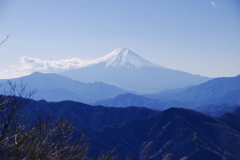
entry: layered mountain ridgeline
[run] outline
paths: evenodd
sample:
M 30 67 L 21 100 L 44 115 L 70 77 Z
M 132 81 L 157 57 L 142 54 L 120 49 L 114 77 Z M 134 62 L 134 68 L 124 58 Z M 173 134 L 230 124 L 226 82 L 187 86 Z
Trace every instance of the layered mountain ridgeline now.
M 151 99 L 158 100 L 162 102 L 166 102 L 174 101 L 183 103 L 183 108 L 195 109 L 201 112 L 211 115 L 216 116 L 220 116 L 225 113 L 230 111 L 236 107 L 240 104 L 240 75 L 234 77 L 228 77 L 216 78 L 196 86 L 190 86 L 185 88 L 158 92 L 153 94 L 147 94 L 142 96 L 144 96 Z M 173 107 L 175 106 L 170 106 Z M 176 106 L 179 107 L 181 106 Z
M 191 86 L 186 88 L 164 91 L 155 94 L 147 95 L 135 95 L 115 86 L 105 84 L 100 82 L 90 83 L 84 83 L 70 79 L 70 78 L 54 74 L 36 73 L 30 74 L 32 75 L 10 80 L 20 86 L 21 82 L 27 82 L 27 88 L 32 89 L 38 87 L 37 91 L 34 95 L 33 98 L 37 100 L 44 99 L 48 101 L 54 101 L 71 100 L 94 104 L 95 105 L 100 105 L 118 107 L 124 107 L 133 106 L 146 107 L 158 110 L 163 110 L 172 107 L 177 107 L 193 109 L 214 116 L 220 116 L 225 113 L 230 111 L 239 104 L 240 86 L 240 76 L 224 78 L 217 78 L 196 86 Z M 1 88 L 6 90 L 10 86 L 5 82 L 1 84 Z M 224 103 L 224 107 L 220 105 Z
M 145 97 L 141 95 L 136 95 L 131 93 L 127 93 L 125 94 L 119 95 L 113 98 L 107 100 L 99 101 L 92 104 L 95 105 L 101 105 L 111 107 L 111 106 L 118 107 L 125 107 L 134 106 L 145 107 L 158 110 L 164 110 L 171 107 L 178 107 L 187 108 L 191 108 L 191 104 L 184 102 L 172 100 L 160 100 L 152 99 Z
M 156 92 L 162 90 L 170 89 L 174 89 L 184 87 L 191 85 L 196 85 L 205 82 L 210 79 L 210 78 L 192 74 L 180 71 L 170 69 L 162 67 L 150 62 L 128 49 L 124 48 L 125 49 L 117 49 L 109 54 L 103 57 L 93 61 L 86 66 L 77 69 L 71 70 L 61 73 L 61 75 L 67 76 L 72 78 L 78 80 L 85 82 L 91 82 L 98 81 L 117 85 L 125 89 L 143 93 Z
M 218 119 L 195 111 L 177 108 L 170 108 L 145 120 L 133 119 L 124 123 L 107 126 L 98 131 L 95 131 L 91 129 L 84 129 L 83 131 L 87 138 L 88 137 L 94 152 L 105 151 L 111 148 L 117 147 L 118 154 L 122 156 L 130 156 L 134 159 L 144 160 L 145 159 L 150 159 L 154 160 L 163 159 L 173 160 L 182 159 L 194 160 L 199 159 L 220 159 L 218 160 L 232 159 L 236 160 L 240 158 L 240 120 L 239 122 L 240 114 L 232 113 L 227 113 Z
M 126 156 L 141 160 L 146 159 L 188 159 L 192 160 L 199 159 L 239 159 L 240 155 L 239 151 L 240 147 L 240 114 L 236 113 L 225 113 L 222 117 L 218 118 L 210 116 L 191 110 L 179 108 L 171 108 L 162 112 L 140 107 L 133 107 L 121 108 L 97 106 L 92 106 L 77 102 L 70 101 L 54 102 L 28 100 L 26 104 L 27 111 L 33 111 L 40 115 L 52 114 L 57 117 L 62 117 L 66 116 L 67 119 L 74 120 L 74 123 L 78 125 L 77 130 L 85 135 L 85 139 L 91 144 L 91 149 L 87 154 L 94 155 L 100 155 L 116 147 L 116 153 L 120 158 Z
M 89 105 L 78 102 L 70 101 L 52 102 L 48 102 L 44 100 L 37 101 L 33 100 L 29 100 L 26 104 L 26 106 L 29 110 L 34 111 L 35 111 L 40 114 L 44 114 L 47 113 L 51 115 L 60 116 L 66 116 L 70 118 L 71 120 L 75 121 L 78 126 L 78 129 L 85 127 L 87 127 L 98 130 L 99 129 L 106 125 L 109 125 L 117 123 L 121 123 L 129 120 L 133 118 L 136 118 L 142 120 L 146 119 L 160 112 L 161 111 L 152 110 L 147 108 L 141 107 L 135 107 L 119 108 L 113 107 L 93 106 Z
M 130 93 L 125 93 L 127 94 L 118 95 L 117 97 L 110 99 L 93 103 L 93 105 L 101 105 L 111 107 L 113 106 L 118 107 L 127 107 L 132 106 L 145 107 L 153 109 L 162 111 L 168 108 L 175 107 L 180 108 L 193 109 L 202 113 L 213 116 L 218 117 L 219 117 L 226 113 L 226 112 L 230 112 L 234 109 L 238 107 L 240 103 L 235 103 L 238 105 L 234 105 L 227 103 L 218 103 L 202 105 L 195 107 L 193 107 L 197 105 L 193 102 L 179 101 L 168 99 L 161 99 L 161 102 L 160 100 L 152 99 L 139 95 L 132 94 Z M 239 102 L 237 98 L 235 102 Z M 230 101 L 225 101 L 228 102 Z
M 19 87 L 21 83 L 26 84 L 27 82 L 27 89 L 32 90 L 37 88 L 37 92 L 34 94 L 33 98 L 36 100 L 44 99 L 48 101 L 55 101 L 70 100 L 79 101 L 85 103 L 90 103 L 101 100 L 105 99 L 112 98 L 120 94 L 127 93 L 127 91 L 113 85 L 108 85 L 101 82 L 88 83 L 84 83 L 79 81 L 73 80 L 70 78 L 56 74 L 36 72 L 30 75 L 10 80 L 12 83 L 16 83 Z M 1 89 L 9 90 L 9 85 L 6 80 L 2 80 Z
M 197 86 L 189 86 L 185 88 L 170 90 L 163 91 L 153 94 L 137 95 L 128 93 L 116 96 L 116 97 L 107 100 L 99 101 L 92 104 L 98 105 L 111 106 L 119 107 L 136 106 L 141 106 L 159 110 L 163 110 L 172 107 L 184 108 L 195 109 L 206 114 L 216 116 L 220 116 L 225 113 L 230 111 L 236 107 L 240 104 L 240 75 L 235 77 L 221 78 L 217 78 L 204 83 Z
M 201 84 L 185 89 L 181 92 L 177 92 L 177 94 L 174 90 L 173 92 L 170 91 L 166 93 L 167 92 L 161 92 L 150 95 L 147 96 L 150 98 L 156 98 L 154 99 L 163 98 L 167 98 L 182 101 L 190 101 L 201 104 L 217 103 L 222 102 L 226 102 L 230 104 L 238 104 L 239 102 L 240 88 L 240 75 L 239 75 L 235 77 L 225 77 L 217 78 L 213 79 Z
M 219 103 L 215 104 L 211 104 L 199 106 L 200 107 L 195 108 L 195 110 L 205 114 L 217 117 L 219 117 L 228 112 L 234 112 L 235 109 L 239 107 L 239 105 L 232 105 L 225 103 Z

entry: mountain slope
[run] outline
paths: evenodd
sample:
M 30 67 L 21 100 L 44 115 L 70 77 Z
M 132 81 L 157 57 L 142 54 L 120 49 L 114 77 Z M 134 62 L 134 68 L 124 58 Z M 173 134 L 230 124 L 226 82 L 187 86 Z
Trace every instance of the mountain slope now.
M 96 105 L 101 105 L 111 107 L 109 106 L 122 107 L 135 106 L 142 107 L 146 107 L 154 109 L 163 110 L 162 105 L 159 101 L 155 100 L 152 100 L 148 98 L 143 97 L 143 96 L 136 95 L 129 93 L 125 93 L 127 94 L 119 95 L 114 98 L 102 101 L 100 101 L 93 104 Z
M 219 103 L 227 103 L 231 105 L 239 104 L 240 86 L 240 75 L 239 75 L 235 77 L 222 77 L 213 79 L 198 85 L 197 86 L 193 86 L 182 91 L 178 92 L 169 92 L 171 91 L 164 93 L 165 92 L 160 92 L 149 95 L 147 95 L 147 97 L 157 99 L 171 99 L 179 101 L 189 101 L 193 102 L 197 105 L 201 105 Z
M 217 117 L 219 117 L 226 113 L 231 111 L 238 107 L 238 105 L 232 105 L 225 103 L 218 103 L 216 104 L 210 104 L 197 107 L 195 110 L 205 114 Z
M 99 81 L 119 86 L 125 89 L 132 90 L 143 93 L 154 92 L 167 89 L 173 89 L 178 88 L 185 87 L 189 85 L 194 85 L 199 84 L 206 81 L 210 79 L 206 77 L 202 77 L 198 75 L 193 75 L 189 73 L 168 69 L 157 65 L 150 62 L 139 56 L 135 53 L 128 49 L 117 49 L 109 54 L 92 62 L 92 63 L 87 66 L 80 68 L 72 70 L 67 71 L 60 74 L 85 82 L 90 82 Z
M 230 112 L 235 113 L 240 113 L 240 104 L 239 106 L 230 111 Z
M 226 94 L 240 89 L 240 75 L 239 75 L 235 77 L 226 77 L 216 78 L 212 80 L 206 82 L 194 87 L 190 88 L 182 93 L 180 97 L 181 99 L 188 100 L 192 100 L 199 101 L 211 99 L 220 97 Z
M 125 107 L 132 106 L 145 107 L 158 110 L 163 110 L 172 107 L 177 107 L 190 108 L 189 104 L 183 102 L 171 100 L 169 101 L 161 101 L 153 99 L 148 98 L 140 95 L 136 95 L 131 93 L 127 93 L 125 94 L 119 95 L 113 98 L 93 103 L 93 105 L 101 105 L 111 107 L 111 106 L 118 107 Z
M 39 114 L 50 114 L 62 117 L 62 116 L 66 116 L 71 119 L 78 125 L 78 129 L 85 127 L 90 128 L 97 130 L 98 130 L 105 126 L 110 125 L 117 123 L 121 123 L 129 120 L 133 118 L 139 119 L 142 120 L 147 119 L 152 116 L 157 114 L 161 112 L 142 107 L 133 107 L 121 108 L 109 107 L 97 106 L 93 106 L 78 102 L 70 101 L 52 102 L 48 102 L 41 100 L 42 101 L 29 100 L 26 105 L 26 108 L 32 111 L 36 111 Z
M 240 104 L 240 89 L 238 89 L 236 90 L 232 91 L 234 92 L 230 92 L 220 97 L 213 100 L 213 101 L 220 102 L 224 102 L 230 104 Z
M 133 119 L 124 123 L 105 127 L 98 131 L 87 129 L 84 130 L 85 135 L 91 137 L 90 142 L 95 150 L 106 150 L 117 146 L 117 152 L 123 156 L 132 155 L 133 158 L 141 160 L 148 159 L 152 160 L 165 159 L 186 159 L 190 160 L 203 159 L 220 159 L 218 160 L 232 159 L 237 160 L 240 156 L 239 150 L 240 148 L 240 132 L 239 121 L 235 120 L 240 117 L 240 113 L 239 115 L 229 113 L 220 118 L 216 118 L 199 113 L 195 111 L 176 108 L 171 108 L 148 119 L 142 120 Z
M 27 76 L 26 76 L 14 79 L 11 79 L 12 82 L 18 84 L 16 85 L 20 85 L 22 80 L 22 84 L 27 83 L 27 89 L 33 89 L 37 88 L 37 92 L 34 94 L 33 98 L 37 100 L 44 99 L 48 101 L 52 101 L 71 100 L 80 101 L 85 103 L 89 103 L 101 100 L 106 99 L 112 98 L 120 94 L 126 93 L 127 91 L 113 85 L 108 85 L 101 82 L 88 83 L 84 83 L 79 81 L 73 80 L 70 78 L 56 74 L 47 74 L 36 72 L 32 74 Z M 3 83 L 1 83 L 1 89 L 6 89 L 6 91 L 9 87 L 9 86 L 7 82 Z

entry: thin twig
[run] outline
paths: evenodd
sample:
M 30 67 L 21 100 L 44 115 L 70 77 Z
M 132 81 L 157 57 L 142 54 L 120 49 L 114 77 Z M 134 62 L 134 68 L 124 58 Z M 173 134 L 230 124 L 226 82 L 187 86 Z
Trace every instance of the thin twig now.
M 11 35 L 12 34 L 6 36 L 6 37 L 0 44 L 1 45 L 8 40 L 8 39 Z

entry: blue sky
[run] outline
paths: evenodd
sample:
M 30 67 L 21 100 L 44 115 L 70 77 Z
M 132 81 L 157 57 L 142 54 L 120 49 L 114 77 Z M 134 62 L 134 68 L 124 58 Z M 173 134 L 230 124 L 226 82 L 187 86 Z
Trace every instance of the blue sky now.
M 28 74 L 33 70 L 31 67 L 19 62 L 24 55 L 30 58 L 29 63 L 33 59 L 54 61 L 66 59 L 70 59 L 74 57 L 82 59 L 95 59 L 103 56 L 118 48 L 128 48 L 148 60 L 161 66 L 204 76 L 214 77 L 233 76 L 240 74 L 240 4 L 239 0 L 180 0 L 120 0 L 23 0 L 0 0 L 0 41 L 4 40 L 8 34 L 12 34 L 0 47 L 0 79 L 17 77 Z

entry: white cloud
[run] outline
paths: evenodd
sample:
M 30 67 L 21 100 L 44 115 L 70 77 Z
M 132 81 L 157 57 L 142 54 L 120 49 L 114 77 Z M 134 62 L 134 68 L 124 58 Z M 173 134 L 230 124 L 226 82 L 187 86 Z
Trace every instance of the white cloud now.
M 13 66 L 11 67 L 17 69 L 19 68 L 20 71 L 26 70 L 37 71 L 44 71 L 48 72 L 55 71 L 61 71 L 66 70 L 79 68 L 88 65 L 89 60 L 85 60 L 85 61 L 78 58 L 67 59 L 63 60 L 57 60 L 53 61 L 47 60 L 43 60 L 36 58 L 32 58 L 25 56 L 24 56 L 20 58 L 20 64 L 21 64 L 20 68 L 18 67 Z
M 218 4 L 217 4 L 213 1 L 211 1 L 210 4 L 214 7 L 218 7 L 220 5 Z
M 11 69 L 7 70 L 4 69 L 0 70 L 0 77 L 11 78 L 17 77 L 30 74 L 30 73 L 38 71 L 41 72 L 49 73 L 52 72 L 59 72 L 67 70 L 79 68 L 84 67 L 90 64 L 92 62 L 88 60 L 82 60 L 78 58 L 74 58 L 62 60 L 52 60 L 54 61 L 48 60 L 42 60 L 38 58 L 33 58 L 25 56 L 23 56 L 22 58 L 21 56 L 19 63 L 21 63 L 17 66 L 10 65 Z

